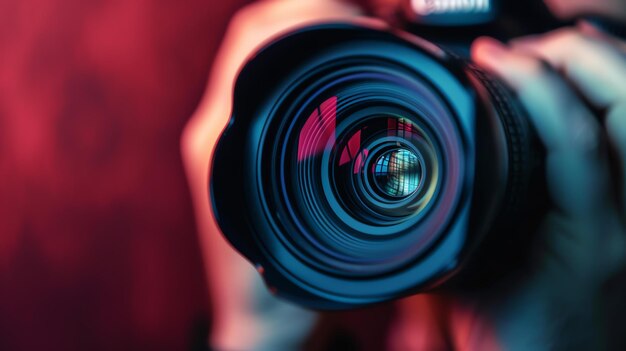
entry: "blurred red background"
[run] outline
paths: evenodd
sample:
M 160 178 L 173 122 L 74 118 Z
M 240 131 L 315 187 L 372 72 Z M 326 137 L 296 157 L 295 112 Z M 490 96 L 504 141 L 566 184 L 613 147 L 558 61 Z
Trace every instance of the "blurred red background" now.
M 0 0 L 0 350 L 183 350 L 206 337 L 208 306 L 202 263 L 179 151 L 179 134 L 203 93 L 211 61 L 231 14 L 246 1 L 192 0 L 188 1 L 108 0 Z
M 113 0 L 0 0 L 0 350 L 196 350 L 204 348 L 210 324 L 210 306 L 191 204 L 182 165 L 179 144 L 181 131 L 199 102 L 216 51 L 232 14 L 250 0 L 129 1 Z M 308 350 L 328 349 L 329 343 L 340 349 L 382 350 L 391 308 L 391 304 L 353 312 L 326 314 L 307 343 Z
M 179 150 L 179 136 L 203 92 L 213 57 L 232 14 L 249 0 L 130 0 L 0 0 L 0 350 L 191 350 L 204 344 L 210 321 L 209 302 L 192 211 Z M 345 333 L 358 336 L 360 350 L 382 350 L 392 309 L 389 304 L 350 313 L 327 314 L 316 330 L 343 350 L 356 348 Z M 324 349 L 325 338 L 313 338 L 308 346 L 312 349 Z M 614 333 L 621 332 L 619 325 L 610 326 Z

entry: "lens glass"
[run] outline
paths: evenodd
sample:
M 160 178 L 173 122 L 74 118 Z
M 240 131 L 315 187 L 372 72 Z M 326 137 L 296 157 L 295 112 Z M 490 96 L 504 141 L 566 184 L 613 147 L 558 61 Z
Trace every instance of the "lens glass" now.
M 370 108 L 366 106 L 360 112 L 363 116 L 349 126 L 335 143 L 335 150 L 330 169 L 329 182 L 331 186 L 326 192 L 329 198 L 334 197 L 345 212 L 362 223 L 380 228 L 399 225 L 420 213 L 429 203 L 435 191 L 438 180 L 439 165 L 436 148 L 430 133 L 406 117 L 411 113 L 388 106 L 378 106 Z M 359 230 L 362 226 L 356 225 L 354 229 Z M 389 229 L 388 233 L 395 232 Z
M 422 175 L 423 168 L 417 154 L 411 150 L 404 148 L 398 148 L 387 151 L 376 160 L 373 169 L 373 176 L 375 181 L 376 187 L 381 194 L 390 198 L 404 198 L 414 193 L 417 191 Z

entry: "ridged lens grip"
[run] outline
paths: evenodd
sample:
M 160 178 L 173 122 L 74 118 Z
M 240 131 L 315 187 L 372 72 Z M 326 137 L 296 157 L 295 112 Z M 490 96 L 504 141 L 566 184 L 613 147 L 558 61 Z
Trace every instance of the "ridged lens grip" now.
M 502 207 L 501 220 L 508 219 L 519 214 L 526 202 L 524 199 L 528 197 L 531 178 L 537 166 L 537 161 L 541 153 L 535 133 L 525 112 L 513 94 L 505 85 L 490 74 L 474 64 L 469 64 L 469 73 L 479 81 L 489 94 L 491 105 L 503 128 L 505 135 L 508 163 L 508 175 L 506 193 Z

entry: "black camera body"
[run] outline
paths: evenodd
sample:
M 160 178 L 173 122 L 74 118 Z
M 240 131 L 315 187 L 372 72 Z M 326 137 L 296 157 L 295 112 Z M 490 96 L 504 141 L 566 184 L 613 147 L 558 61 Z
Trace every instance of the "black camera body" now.
M 494 35 L 500 38 L 544 31 L 559 24 L 550 18 L 520 27 L 503 14 L 490 13 L 464 24 L 443 18 L 437 1 L 424 1 L 438 18 L 420 19 L 406 15 L 402 26 L 421 36 L 379 25 L 340 23 L 324 24 L 298 29 L 271 42 L 253 56 L 242 69 L 235 84 L 233 114 L 216 147 L 210 178 L 211 199 L 217 222 L 229 242 L 256 266 L 273 292 L 299 304 L 316 309 L 347 308 L 379 302 L 441 287 L 479 286 L 522 265 L 523 255 L 532 239 L 525 230 L 547 202 L 542 184 L 543 151 L 523 110 L 506 87 L 466 59 L 470 41 L 479 35 Z M 484 5 L 485 1 L 460 1 L 464 4 Z

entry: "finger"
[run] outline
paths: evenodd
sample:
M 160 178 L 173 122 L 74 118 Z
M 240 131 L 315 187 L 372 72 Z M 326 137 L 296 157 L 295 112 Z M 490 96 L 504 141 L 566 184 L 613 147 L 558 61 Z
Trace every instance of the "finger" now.
M 626 42 L 623 38 L 621 39 L 602 29 L 593 23 L 588 21 L 583 20 L 577 23 L 577 28 L 582 34 L 595 40 L 600 40 L 606 42 L 611 45 L 619 49 L 621 52 L 626 53 Z
M 519 50 L 525 50 L 541 56 L 563 71 L 575 86 L 587 96 L 589 100 L 597 106 L 607 110 L 606 125 L 609 140 L 617 152 L 620 166 L 620 177 L 618 187 L 622 193 L 618 196 L 622 206 L 622 216 L 626 217 L 624 206 L 626 202 L 626 194 L 624 187 L 626 172 L 626 84 L 623 83 L 626 78 L 626 54 L 616 46 L 617 42 L 625 44 L 614 38 L 609 39 L 599 33 L 593 33 L 592 29 L 583 25 L 581 32 L 571 29 L 560 30 L 543 38 L 529 38 L 517 40 L 512 45 Z
M 482 38 L 473 43 L 472 56 L 477 63 L 496 74 L 514 89 L 520 101 L 527 111 L 541 139 L 547 147 L 547 183 L 552 197 L 557 206 L 570 216 L 576 216 L 600 211 L 605 206 L 608 193 L 606 187 L 607 169 L 605 161 L 599 155 L 600 127 L 592 113 L 578 97 L 572 88 L 554 71 L 548 65 L 533 57 L 515 52 L 492 39 Z
M 608 108 L 626 98 L 626 85 L 624 81 L 626 74 L 626 55 L 608 41 L 595 36 L 584 35 L 581 31 L 571 28 L 567 28 L 539 37 L 527 37 L 514 40 L 510 43 L 514 49 L 530 53 L 544 59 L 560 71 L 595 105 L 600 108 Z
M 589 109 L 581 102 L 574 92 L 550 67 L 539 60 L 529 56 L 514 52 L 495 40 L 488 38 L 480 38 L 474 44 L 472 50 L 472 56 L 477 63 L 496 74 L 513 88 L 530 114 L 532 120 L 546 146 L 553 151 L 591 151 L 597 146 L 599 130 L 599 126 Z

